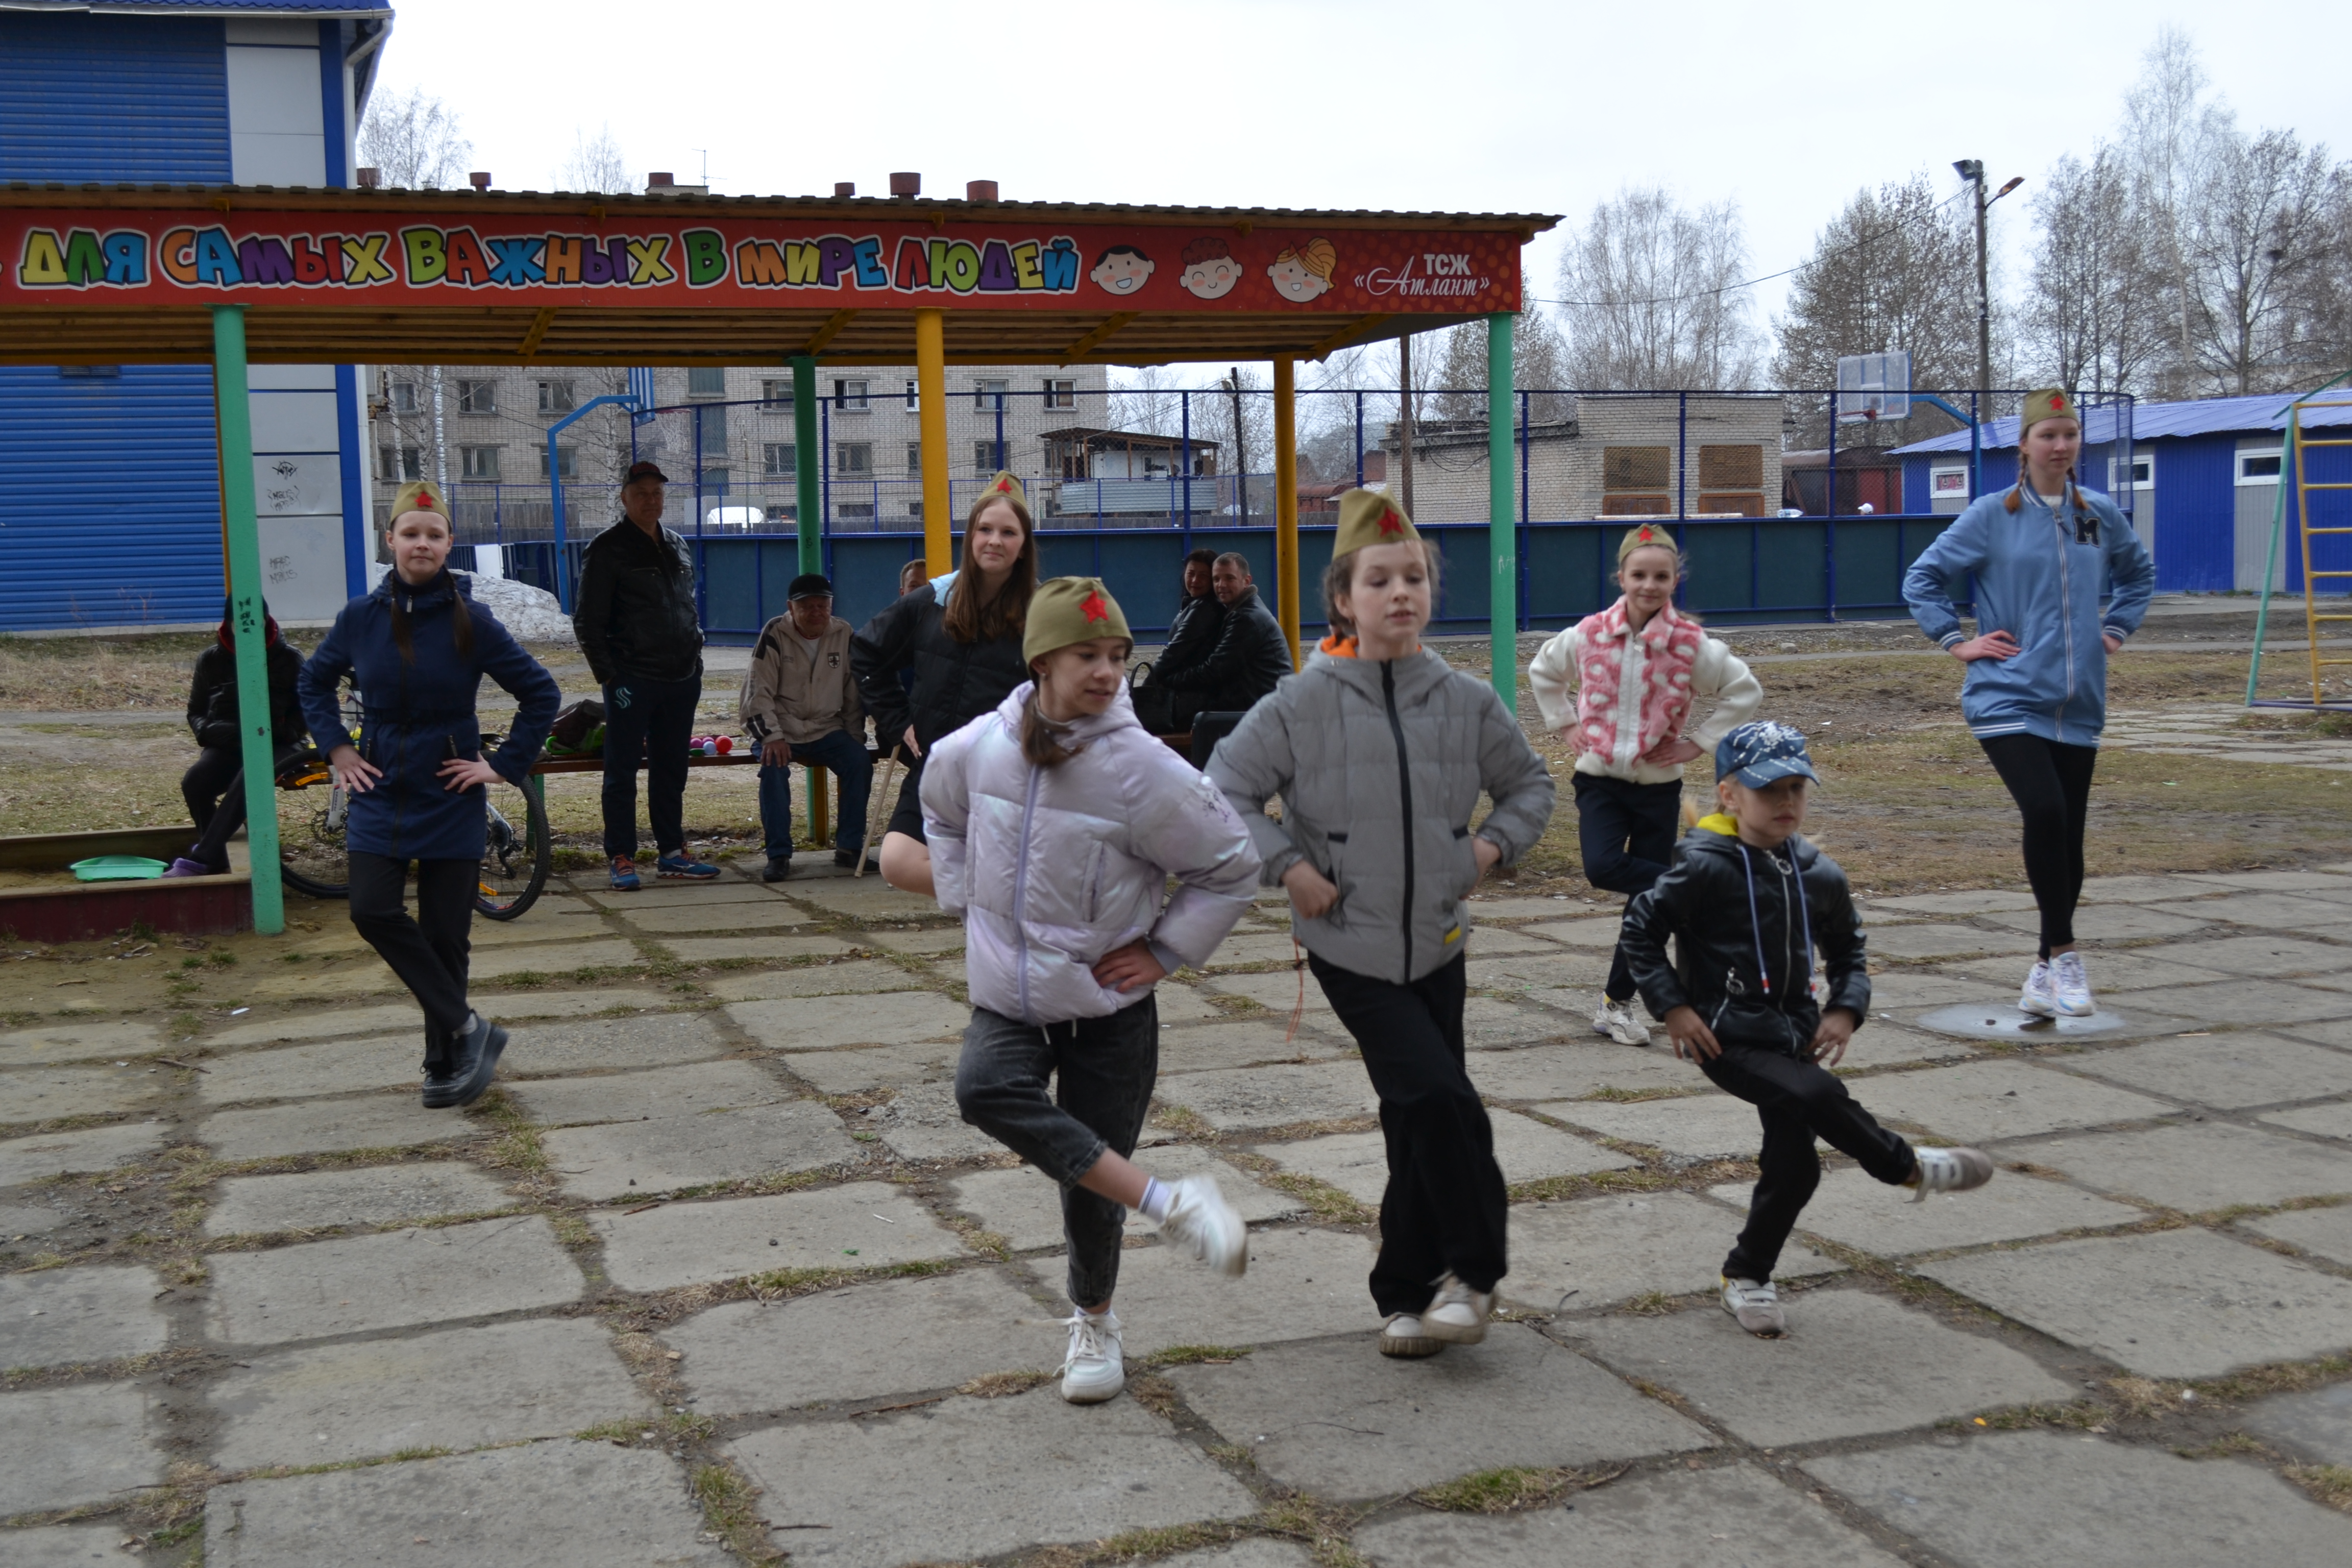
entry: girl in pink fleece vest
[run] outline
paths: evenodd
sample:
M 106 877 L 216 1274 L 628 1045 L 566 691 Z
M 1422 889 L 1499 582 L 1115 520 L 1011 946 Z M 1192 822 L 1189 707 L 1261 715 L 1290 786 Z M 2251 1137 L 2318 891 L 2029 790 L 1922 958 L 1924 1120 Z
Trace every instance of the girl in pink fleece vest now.
M 1627 531 L 1618 550 L 1620 600 L 1546 642 L 1530 665 L 1528 677 L 1545 724 L 1569 742 L 1576 754 L 1573 779 L 1585 875 L 1594 887 L 1632 896 L 1645 890 L 1667 869 L 1678 827 L 1684 762 L 1711 753 L 1720 738 L 1754 717 L 1761 702 L 1761 687 L 1744 663 L 1671 603 L 1684 566 L 1674 539 L 1659 525 L 1643 524 Z M 1623 1045 L 1646 1046 L 1650 1031 L 1633 1011 L 1633 979 L 1620 944 L 1593 1020 L 1594 1031 Z M 1712 705 L 1702 723 L 1691 724 L 1695 709 Z

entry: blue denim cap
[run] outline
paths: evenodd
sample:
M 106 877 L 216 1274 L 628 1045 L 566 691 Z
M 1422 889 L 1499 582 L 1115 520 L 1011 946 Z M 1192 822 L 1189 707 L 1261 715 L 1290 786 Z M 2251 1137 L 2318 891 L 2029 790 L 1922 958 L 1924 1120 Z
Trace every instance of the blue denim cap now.
M 1776 721 L 1756 721 L 1738 726 L 1718 743 L 1716 753 L 1717 781 L 1730 779 L 1750 788 L 1764 786 L 1785 777 L 1801 776 L 1820 783 L 1807 753 L 1805 736 L 1794 727 Z

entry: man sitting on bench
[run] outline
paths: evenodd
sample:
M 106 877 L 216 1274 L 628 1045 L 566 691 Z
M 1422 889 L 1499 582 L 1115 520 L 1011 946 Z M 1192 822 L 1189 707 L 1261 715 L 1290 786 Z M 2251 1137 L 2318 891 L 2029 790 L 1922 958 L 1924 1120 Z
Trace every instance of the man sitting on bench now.
M 1294 672 L 1287 641 L 1281 627 L 1256 594 L 1247 559 L 1237 552 L 1227 552 L 1214 558 L 1211 584 L 1224 610 L 1215 644 L 1201 660 L 1174 673 L 1167 681 L 1180 710 L 1192 710 L 1192 762 L 1205 768 L 1210 752 L 1256 701 L 1270 694 L 1280 679 Z M 1159 671 L 1155 668 L 1153 684 L 1160 684 Z
M 773 883 L 788 877 L 793 848 L 790 768 L 794 762 L 828 768 L 842 781 L 834 859 L 837 867 L 855 867 L 863 841 L 873 769 L 864 738 L 865 716 L 847 656 L 853 626 L 833 614 L 833 590 L 822 574 L 803 573 L 788 585 L 788 612 L 768 621 L 761 635 L 740 695 L 740 721 L 760 747 L 759 797 L 767 859 L 762 879 Z

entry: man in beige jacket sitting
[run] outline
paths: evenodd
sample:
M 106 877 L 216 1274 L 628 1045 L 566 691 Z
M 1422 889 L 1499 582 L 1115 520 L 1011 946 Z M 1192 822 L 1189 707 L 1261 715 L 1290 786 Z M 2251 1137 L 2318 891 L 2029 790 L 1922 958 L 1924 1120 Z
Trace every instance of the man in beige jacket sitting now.
M 759 796 L 767 858 L 763 880 L 775 882 L 788 876 L 793 849 L 790 767 L 794 763 L 828 768 L 841 780 L 840 809 L 835 836 L 835 865 L 853 868 L 858 858 L 872 780 L 872 763 L 865 742 L 865 716 L 848 658 L 851 624 L 833 615 L 833 587 L 821 574 L 803 574 L 787 588 L 788 612 L 769 621 L 762 630 L 740 694 L 740 720 L 761 753 Z

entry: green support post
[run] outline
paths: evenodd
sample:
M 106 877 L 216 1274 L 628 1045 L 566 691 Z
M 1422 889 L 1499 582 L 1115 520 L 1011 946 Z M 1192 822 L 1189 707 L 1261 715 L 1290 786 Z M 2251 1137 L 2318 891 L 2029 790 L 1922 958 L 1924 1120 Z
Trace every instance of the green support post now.
M 283 932 L 284 923 L 266 646 L 266 624 L 258 542 L 244 311 L 239 305 L 213 306 L 216 409 L 232 638 L 236 660 L 254 929 L 268 935 Z
M 822 523 L 819 482 L 818 420 L 815 381 L 816 361 L 810 355 L 794 355 L 790 362 L 793 374 L 795 455 L 796 510 L 800 574 L 822 573 Z
M 1514 424 L 1513 313 L 1496 313 L 1487 316 L 1488 343 L 1491 680 L 1507 712 L 1517 717 L 1517 561 L 1513 427 Z

